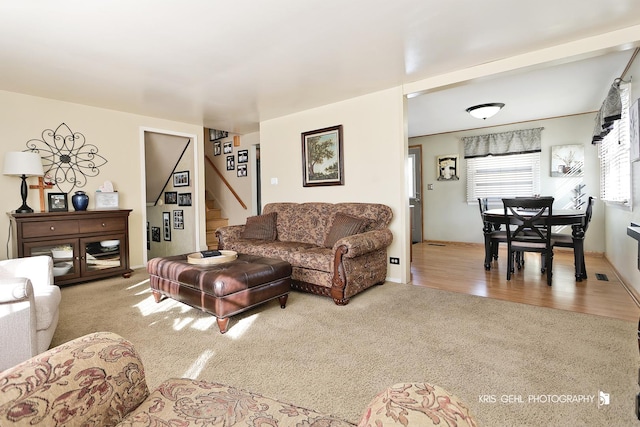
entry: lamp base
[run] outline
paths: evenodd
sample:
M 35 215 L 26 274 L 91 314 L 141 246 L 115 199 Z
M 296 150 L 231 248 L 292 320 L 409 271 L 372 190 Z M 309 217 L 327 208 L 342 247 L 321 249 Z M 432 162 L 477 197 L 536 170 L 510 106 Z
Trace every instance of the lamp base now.
M 23 205 L 16 209 L 15 212 L 18 213 L 32 213 L 35 211 L 24 203 Z

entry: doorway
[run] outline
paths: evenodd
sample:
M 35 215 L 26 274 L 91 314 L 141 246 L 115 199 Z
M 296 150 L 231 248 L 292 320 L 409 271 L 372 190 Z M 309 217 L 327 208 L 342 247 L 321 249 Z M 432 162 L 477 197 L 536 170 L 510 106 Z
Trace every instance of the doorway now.
M 409 200 L 411 224 L 411 238 L 412 244 L 423 242 L 423 219 L 422 196 L 422 145 L 409 146 L 409 153 L 408 157 L 409 161 Z

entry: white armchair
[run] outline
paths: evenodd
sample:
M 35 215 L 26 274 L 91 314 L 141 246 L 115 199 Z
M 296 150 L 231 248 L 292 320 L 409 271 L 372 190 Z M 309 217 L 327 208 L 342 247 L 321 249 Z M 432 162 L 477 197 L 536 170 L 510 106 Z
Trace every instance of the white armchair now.
M 53 284 L 53 265 L 51 257 L 45 256 L 34 256 L 0 261 L 0 341 L 2 345 L 0 352 L 0 372 L 47 350 L 50 344 L 59 319 L 59 304 L 61 300 L 61 293 L 59 287 Z

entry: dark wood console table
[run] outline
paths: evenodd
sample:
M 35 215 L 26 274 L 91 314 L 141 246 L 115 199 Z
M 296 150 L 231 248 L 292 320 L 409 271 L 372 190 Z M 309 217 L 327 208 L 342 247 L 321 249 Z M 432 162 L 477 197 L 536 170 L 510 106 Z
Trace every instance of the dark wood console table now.
M 19 257 L 46 255 L 53 257 L 54 267 L 54 280 L 57 285 L 64 285 L 122 274 L 125 277 L 130 277 L 132 272 L 129 266 L 128 216 L 131 210 L 95 210 L 93 211 L 22 213 L 9 212 L 13 236 L 13 253 Z

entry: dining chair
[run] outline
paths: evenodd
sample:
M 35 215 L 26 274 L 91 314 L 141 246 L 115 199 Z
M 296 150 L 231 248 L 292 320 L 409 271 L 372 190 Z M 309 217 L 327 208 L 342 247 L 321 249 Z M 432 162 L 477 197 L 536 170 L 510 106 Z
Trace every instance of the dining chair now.
M 567 248 L 571 248 L 575 251 L 575 246 L 573 237 L 569 234 L 559 233 L 552 233 L 551 238 L 554 242 L 554 246 Z M 583 230 L 585 234 L 589 226 L 592 216 L 593 205 L 595 200 L 594 197 L 589 196 L 587 206 L 585 212 L 585 220 Z M 582 265 L 582 278 L 587 278 L 587 275 L 584 257 L 584 250 L 583 252 L 581 261 Z
M 488 208 L 488 198 L 478 198 L 479 209 L 480 211 L 482 221 L 483 219 L 484 226 L 483 230 L 486 232 L 487 229 L 491 230 L 490 232 L 491 252 L 493 259 L 496 260 L 498 259 L 498 253 L 499 243 L 507 243 L 507 235 L 506 231 L 497 229 L 498 226 L 494 226 L 491 224 L 484 221 L 484 213 Z
M 517 252 L 533 252 L 540 253 L 544 259 L 541 263 L 541 271 L 547 275 L 547 283 L 550 287 L 552 283 L 553 249 L 554 242 L 551 238 L 551 224 L 553 197 L 542 197 L 538 198 L 504 198 L 503 202 L 507 236 L 508 261 L 507 266 L 507 281 L 514 272 L 515 256 Z

